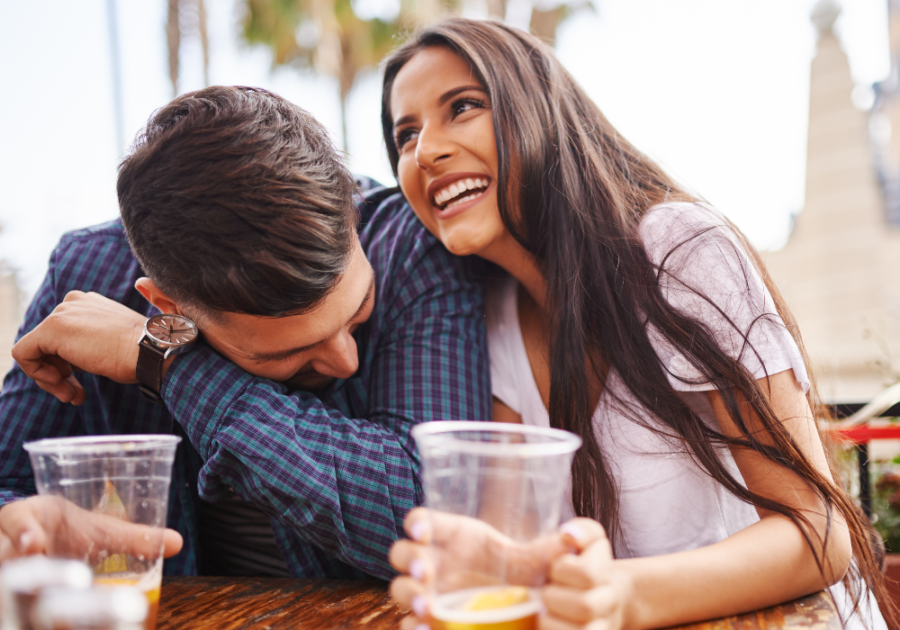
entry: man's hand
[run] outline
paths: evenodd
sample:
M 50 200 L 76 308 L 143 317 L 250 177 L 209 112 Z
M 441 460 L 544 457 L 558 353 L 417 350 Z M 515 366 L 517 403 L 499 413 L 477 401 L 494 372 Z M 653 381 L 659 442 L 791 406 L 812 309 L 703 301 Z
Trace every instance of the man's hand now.
M 183 543 L 181 535 L 173 530 L 132 524 L 111 516 L 83 510 L 59 497 L 47 496 L 35 496 L 27 499 L 15 501 L 0 508 L 0 562 L 20 556 L 49 553 L 57 556 L 82 558 L 92 564 L 102 558 L 101 554 L 123 553 L 135 557 L 157 557 L 161 544 L 163 548 L 163 557 L 171 557 L 181 550 Z
M 71 291 L 44 321 L 20 340 L 13 348 L 12 355 L 25 374 L 34 380 L 38 386 L 62 401 L 78 405 L 84 402 L 85 391 L 72 372 L 76 369 L 106 377 L 120 383 L 136 383 L 135 371 L 138 355 L 138 342 L 142 334 L 145 316 L 99 294 Z

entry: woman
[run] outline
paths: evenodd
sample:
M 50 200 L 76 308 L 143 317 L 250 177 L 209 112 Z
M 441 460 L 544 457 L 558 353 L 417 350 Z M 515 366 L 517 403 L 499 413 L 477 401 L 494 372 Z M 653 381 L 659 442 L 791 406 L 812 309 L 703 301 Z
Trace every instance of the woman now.
M 885 590 L 870 543 L 871 526 L 834 483 L 814 421 L 818 404 L 794 322 L 749 244 L 720 213 L 679 187 L 659 167 L 623 139 L 540 41 L 499 23 L 452 19 L 423 30 L 386 59 L 381 123 L 390 159 L 404 195 L 426 227 L 456 255 L 475 255 L 502 268 L 512 277 L 488 285 L 488 326 L 496 420 L 548 425 L 578 433 L 585 441 L 572 466 L 572 513 L 582 518 L 568 524 L 563 541 L 581 555 L 564 554 L 554 563 L 544 595 L 544 627 L 656 628 L 747 611 L 803 596 L 844 580 L 834 592 L 848 623 L 884 627 L 877 605 L 869 614 L 866 586 L 880 596 Z M 414 575 L 396 579 L 392 593 L 417 613 L 404 623 L 410 628 L 425 615 L 419 540 L 427 536 L 421 512 L 413 512 L 406 527 L 414 541 L 399 541 L 391 552 L 396 569 Z

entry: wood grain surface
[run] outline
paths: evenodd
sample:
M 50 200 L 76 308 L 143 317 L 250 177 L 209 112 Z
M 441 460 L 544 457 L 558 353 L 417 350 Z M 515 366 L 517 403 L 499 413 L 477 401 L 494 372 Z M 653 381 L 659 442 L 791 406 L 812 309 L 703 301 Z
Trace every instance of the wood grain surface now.
M 196 577 L 166 577 L 163 582 L 156 630 L 173 630 L 302 629 L 336 630 L 346 628 L 395 629 L 405 614 L 390 602 L 385 581 L 310 580 L 270 578 Z
M 396 629 L 406 613 L 390 603 L 385 581 L 307 580 L 270 578 L 196 577 L 168 577 L 163 580 L 157 630 L 174 630 L 301 629 L 334 630 L 356 628 L 371 630 Z M 841 630 L 841 624 L 832 601 L 823 591 L 797 600 L 752 613 L 684 626 L 684 630 Z

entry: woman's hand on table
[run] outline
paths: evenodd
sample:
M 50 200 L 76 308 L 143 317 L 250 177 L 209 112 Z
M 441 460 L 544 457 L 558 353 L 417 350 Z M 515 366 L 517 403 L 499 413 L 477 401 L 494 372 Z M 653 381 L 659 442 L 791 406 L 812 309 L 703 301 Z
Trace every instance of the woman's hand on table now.
M 615 567 L 610 546 L 603 529 L 596 521 L 580 518 L 568 522 L 555 533 L 524 546 L 518 545 L 482 521 L 455 515 L 432 513 L 422 507 L 409 512 L 404 527 L 411 540 L 398 540 L 391 549 L 390 562 L 402 574 L 391 583 L 391 595 L 398 604 L 412 611 L 401 625 L 402 630 L 411 630 L 428 627 L 428 588 L 440 578 L 443 591 L 493 584 L 490 568 L 501 553 L 509 560 L 508 583 L 530 586 L 547 580 L 547 585 L 542 590 L 543 609 L 537 626 L 543 630 L 573 630 L 579 628 L 590 630 L 618 630 L 626 626 L 626 604 L 630 600 L 631 580 Z M 441 565 L 440 576 L 435 575 L 435 564 Z

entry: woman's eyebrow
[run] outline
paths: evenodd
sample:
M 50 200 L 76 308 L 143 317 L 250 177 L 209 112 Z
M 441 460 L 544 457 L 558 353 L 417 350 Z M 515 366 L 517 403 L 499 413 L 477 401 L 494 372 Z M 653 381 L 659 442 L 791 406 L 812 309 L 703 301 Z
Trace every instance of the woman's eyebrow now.
M 485 93 L 485 90 L 478 84 L 462 86 L 460 86 L 447 91 L 439 97 L 438 104 L 442 105 L 459 94 L 467 91 L 474 90 Z M 411 122 L 415 121 L 415 116 L 411 115 L 407 115 L 399 118 L 394 121 L 393 124 L 394 129 Z
M 442 105 L 454 97 L 463 92 L 474 90 L 485 92 L 485 91 L 480 85 L 476 84 L 474 85 L 462 86 L 449 90 L 442 95 L 438 100 L 439 105 Z

